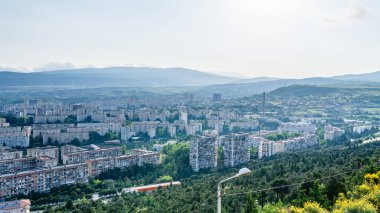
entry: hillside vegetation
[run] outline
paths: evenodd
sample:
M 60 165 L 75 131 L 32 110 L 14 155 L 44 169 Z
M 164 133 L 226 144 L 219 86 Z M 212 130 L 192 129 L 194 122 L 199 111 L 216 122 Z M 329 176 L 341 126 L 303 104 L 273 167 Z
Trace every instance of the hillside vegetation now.
M 379 172 L 380 146 L 379 142 L 360 146 L 354 145 L 348 147 L 336 146 L 324 146 L 311 150 L 274 156 L 261 161 L 253 160 L 245 166 L 253 171 L 250 176 L 240 178 L 229 182 L 224 185 L 223 212 L 280 212 L 292 209 L 296 212 L 317 212 L 304 210 L 310 207 L 323 209 L 337 212 L 341 209 L 351 205 L 353 199 L 364 200 L 359 196 L 365 195 L 369 198 L 363 201 L 363 205 L 373 209 L 372 205 L 366 203 L 371 196 L 371 190 L 376 189 L 377 185 L 369 185 L 370 181 L 366 175 L 365 181 L 363 178 L 365 174 Z M 219 181 L 235 174 L 239 168 L 220 168 L 195 174 L 188 170 L 188 161 L 185 157 L 188 153 L 188 146 L 178 144 L 166 149 L 167 157 L 163 166 L 137 168 L 132 172 L 117 172 L 111 171 L 107 174 L 103 174 L 96 182 L 92 181 L 90 185 L 83 188 L 71 189 L 71 191 L 96 191 L 103 186 L 103 182 L 113 178 L 117 180 L 112 184 L 107 183 L 107 190 L 119 191 L 122 186 L 147 184 L 163 176 L 168 175 L 182 182 L 181 187 L 172 187 L 166 190 L 161 190 L 151 193 L 131 193 L 115 196 L 106 204 L 101 201 L 92 201 L 84 194 L 64 199 L 66 191 L 55 190 L 56 194 L 52 193 L 48 195 L 50 200 L 56 196 L 60 203 L 65 200 L 69 203 L 56 209 L 46 210 L 48 212 L 196 212 L 216 212 L 216 186 Z M 258 190 L 276 187 L 285 185 L 289 186 L 271 189 L 260 192 Z M 367 194 L 357 194 L 358 189 L 361 193 L 363 189 Z M 364 186 L 356 187 L 366 181 Z M 68 201 L 77 199 L 73 204 Z M 232 197 L 228 195 L 238 193 Z M 43 195 L 37 198 L 44 199 Z M 376 182 L 376 178 L 371 178 Z

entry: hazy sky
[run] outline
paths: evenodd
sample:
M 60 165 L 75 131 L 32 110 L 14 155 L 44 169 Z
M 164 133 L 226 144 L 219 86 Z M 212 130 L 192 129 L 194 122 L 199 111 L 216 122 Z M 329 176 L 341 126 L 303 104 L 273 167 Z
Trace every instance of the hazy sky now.
M 42 0 L 0 0 L 0 69 L 17 69 L 26 71 L 70 68 L 75 67 L 135 66 L 170 67 L 186 67 L 215 73 L 245 76 L 269 76 L 288 77 L 329 76 L 348 73 L 361 73 L 380 70 L 380 0 L 194 0 L 119 0 L 66 0 L 62 1 Z

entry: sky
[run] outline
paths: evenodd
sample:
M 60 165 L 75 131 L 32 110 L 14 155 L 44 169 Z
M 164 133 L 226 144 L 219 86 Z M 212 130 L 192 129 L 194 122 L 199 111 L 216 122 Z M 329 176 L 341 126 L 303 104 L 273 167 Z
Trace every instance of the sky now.
M 380 70 L 380 0 L 159 0 L 67 0 L 63 1 L 41 0 L 0 0 L 0 70 L 13 70 L 26 72 L 89 67 L 131 66 L 168 67 L 185 67 L 218 74 L 243 77 L 257 77 L 261 76 L 297 78 L 371 72 Z

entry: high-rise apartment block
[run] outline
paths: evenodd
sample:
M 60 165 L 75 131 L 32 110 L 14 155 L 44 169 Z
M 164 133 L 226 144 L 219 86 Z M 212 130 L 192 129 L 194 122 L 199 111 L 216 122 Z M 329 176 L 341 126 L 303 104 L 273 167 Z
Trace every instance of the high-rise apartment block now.
M 246 163 L 250 160 L 250 151 L 249 153 L 250 144 L 248 140 L 248 134 L 231 134 L 226 136 L 221 139 L 221 146 L 223 147 L 224 155 L 224 165 L 227 166 L 234 166 Z
M 217 137 L 200 136 L 191 140 L 190 147 L 190 164 L 193 170 L 197 172 L 201 169 L 209 168 L 213 168 L 217 166 L 217 150 L 218 144 Z

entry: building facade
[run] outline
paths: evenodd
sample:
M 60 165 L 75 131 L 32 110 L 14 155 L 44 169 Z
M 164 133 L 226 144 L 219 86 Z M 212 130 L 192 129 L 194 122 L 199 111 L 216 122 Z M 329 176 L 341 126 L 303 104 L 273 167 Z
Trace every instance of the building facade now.
M 217 165 L 217 150 L 218 144 L 217 137 L 207 136 L 199 136 L 191 140 L 190 147 L 190 164 L 193 170 L 197 172 L 201 169 L 211 168 L 215 168 Z

